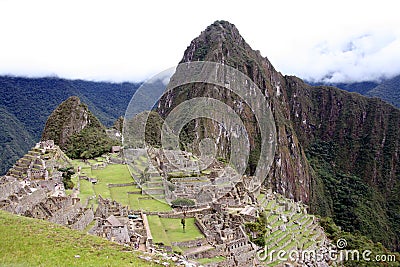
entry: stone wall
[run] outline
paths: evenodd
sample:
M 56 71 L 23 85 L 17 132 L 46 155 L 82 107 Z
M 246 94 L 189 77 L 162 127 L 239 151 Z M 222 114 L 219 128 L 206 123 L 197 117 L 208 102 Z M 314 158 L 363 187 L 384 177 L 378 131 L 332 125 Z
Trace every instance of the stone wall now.
M 198 217 L 199 216 L 195 216 L 195 224 L 203 234 L 204 235 L 205 235 L 207 239 L 210 235 L 210 231 L 209 231 Z
M 16 178 L 9 178 L 15 180 L 11 182 L 5 182 L 5 183 L 0 185 L 0 199 L 4 199 L 13 194 L 17 193 L 21 187 L 20 182 L 14 179 Z
M 82 203 L 78 202 L 76 204 L 69 207 L 64 207 L 55 212 L 51 218 L 49 218 L 49 221 L 55 223 L 63 225 L 67 225 L 69 220 L 73 219 L 76 215 L 76 214 L 81 208 L 81 204 Z
M 132 183 L 117 184 L 108 184 L 108 186 L 109 188 L 118 187 L 135 186 L 136 184 L 136 182 L 130 182 Z
M 13 213 L 20 214 L 24 214 L 27 210 L 32 210 L 34 206 L 44 201 L 47 197 L 46 193 L 43 189 L 38 189 L 31 194 L 25 196 L 19 200 L 15 207 L 14 211 L 12 211 Z
M 84 210 L 81 215 L 75 223 L 70 226 L 73 229 L 80 230 L 84 230 L 94 219 L 94 214 L 92 209 L 90 208 Z
M 125 163 L 124 159 L 111 157 L 109 159 L 110 163 L 117 164 L 125 164 Z
M 123 227 L 111 227 L 109 235 L 107 234 L 108 239 L 122 244 L 126 244 L 130 242 L 130 239 L 127 227 L 125 226 Z
M 151 232 L 148 221 L 147 216 L 146 214 L 142 214 L 143 223 L 144 227 L 146 230 L 146 237 L 147 235 L 146 244 L 146 248 L 148 248 L 153 245 L 153 240 Z
M 208 244 L 207 240 L 205 238 L 201 238 L 199 239 L 193 240 L 181 242 L 171 242 L 172 246 L 176 246 L 189 248 L 193 247 L 202 246 Z
M 221 256 L 221 251 L 222 250 L 211 247 L 210 249 L 201 251 L 194 253 L 186 254 L 186 257 L 189 259 L 209 258 L 212 258 L 217 256 Z
M 183 218 L 184 216 L 183 212 L 169 211 L 167 212 L 147 212 L 147 214 L 152 215 L 158 215 L 163 218 Z M 209 214 L 213 211 L 212 210 L 210 207 L 204 207 L 206 208 L 194 209 L 186 211 L 186 218 L 192 218 L 196 216 L 196 214 L 200 214 L 204 215 Z

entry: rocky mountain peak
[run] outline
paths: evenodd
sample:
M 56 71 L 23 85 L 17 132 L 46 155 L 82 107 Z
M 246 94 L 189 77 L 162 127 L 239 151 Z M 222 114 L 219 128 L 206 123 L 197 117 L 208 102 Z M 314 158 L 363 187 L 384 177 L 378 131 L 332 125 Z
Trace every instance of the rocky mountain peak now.
M 70 158 L 89 158 L 101 155 L 103 153 L 109 151 L 111 147 L 116 141 L 111 140 L 107 135 L 104 127 L 101 123 L 89 110 L 86 104 L 82 103 L 77 96 L 72 96 L 63 102 L 52 112 L 47 121 L 42 134 L 42 140 L 54 140 L 55 144 L 60 146 L 60 147 Z
M 310 195 L 310 184 L 311 176 L 304 152 L 299 144 L 290 120 L 290 108 L 288 104 L 286 93 L 286 81 L 284 76 L 277 72 L 267 58 L 262 57 L 259 51 L 253 50 L 246 42 L 234 25 L 225 21 L 216 21 L 205 29 L 198 37 L 193 40 L 185 52 L 181 62 L 208 61 L 220 63 L 233 67 L 249 77 L 261 90 L 270 106 L 274 116 L 278 138 L 278 143 L 272 170 L 266 180 L 269 185 L 277 191 L 297 200 L 308 202 Z M 195 97 L 205 96 L 219 99 L 236 110 L 235 103 L 241 100 L 234 98 L 233 103 L 229 103 L 230 96 L 228 91 L 221 89 L 221 93 L 212 86 L 202 85 L 195 85 L 190 88 L 181 88 L 175 92 L 171 92 L 168 96 L 160 101 L 159 113 L 165 116 L 177 105 L 185 100 L 184 95 Z M 249 138 L 250 148 L 256 160 L 260 144 L 257 135 L 260 129 L 250 110 L 240 115 L 246 123 L 247 131 L 252 133 Z M 202 136 L 202 132 L 208 133 L 206 137 L 221 140 L 221 136 L 229 136 L 230 132 L 220 133 L 218 124 L 211 122 L 204 122 L 200 120 L 195 120 L 197 136 Z M 222 157 L 229 155 L 229 144 L 221 141 L 219 152 Z
M 293 76 L 284 76 L 275 70 L 270 62 L 247 44 L 233 24 L 223 21 L 216 21 L 195 38 L 185 52 L 181 62 L 210 61 L 228 65 L 247 75 L 261 90 L 272 111 L 277 135 L 276 149 L 272 165 L 263 186 L 286 196 L 310 204 L 310 210 L 324 216 L 331 216 L 337 224 L 347 231 L 359 231 L 374 240 L 398 251 L 400 236 L 400 224 L 397 219 L 400 206 L 400 166 L 399 162 L 400 132 L 400 111 L 392 106 L 376 99 L 371 99 L 343 91 L 333 87 L 314 87 Z M 176 88 L 160 100 L 158 111 L 161 116 L 166 117 L 176 107 L 187 100 L 198 97 L 206 97 L 216 99 L 231 107 L 243 122 L 249 137 L 250 153 L 248 164 L 250 176 L 253 165 L 258 164 L 259 138 L 260 128 L 251 111 L 239 108 L 237 103 L 241 103 L 240 97 L 231 94 L 228 89 L 207 84 L 196 83 Z M 197 118 L 188 124 L 184 136 L 190 144 L 197 144 L 204 138 L 216 140 L 218 157 L 227 158 L 230 154 L 229 137 L 231 133 L 212 120 Z
M 79 132 L 85 128 L 90 122 L 90 118 L 89 113 L 87 106 L 81 103 L 80 99 L 76 96 L 71 96 L 66 100 L 59 105 L 52 113 L 47 120 L 45 128 L 42 134 L 42 140 L 54 140 L 56 144 L 60 146 L 61 148 L 65 147 L 67 140 L 73 135 Z
M 245 64 L 249 65 L 253 61 L 257 61 L 262 64 L 268 69 L 274 69 L 268 59 L 262 57 L 259 51 L 253 51 L 251 47 L 246 42 L 239 32 L 235 25 L 225 21 L 216 21 L 205 29 L 198 37 L 193 40 L 184 53 L 183 59 L 180 62 L 205 61 L 210 61 L 230 65 L 230 66 L 239 68 L 240 66 Z

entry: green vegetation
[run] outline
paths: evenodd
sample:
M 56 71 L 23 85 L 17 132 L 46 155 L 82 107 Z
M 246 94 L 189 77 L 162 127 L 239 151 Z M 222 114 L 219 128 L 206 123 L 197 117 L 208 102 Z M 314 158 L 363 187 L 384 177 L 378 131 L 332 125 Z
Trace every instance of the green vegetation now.
M 98 181 L 94 186 L 94 190 L 96 193 L 96 195 L 100 195 L 104 198 L 111 198 L 111 192 L 108 184 L 121 184 L 134 182 L 129 172 L 127 165 L 119 164 L 111 164 L 103 168 L 95 169 L 91 170 L 91 174 L 90 177 L 95 177 Z
M 81 199 L 82 203 L 86 203 L 87 200 L 91 197 L 96 196 L 96 194 L 94 190 L 93 185 L 92 183 L 86 180 L 80 180 L 80 191 L 79 196 Z
M 161 218 L 156 215 L 148 216 L 149 225 L 152 232 L 153 238 L 154 243 L 162 243 L 167 246 L 171 246 L 171 242 L 181 242 L 185 241 L 194 240 L 198 238 L 204 238 L 200 231 L 195 224 L 194 218 L 186 218 L 185 227 L 185 231 L 183 231 L 181 223 L 181 219 L 177 218 Z
M 124 117 L 120 116 L 114 123 L 113 128 L 120 132 L 121 133 L 122 133 L 124 120 Z
M 111 146 L 120 144 L 118 142 L 109 138 L 106 133 L 104 129 L 96 128 L 91 128 L 87 127 L 78 133 L 70 137 L 66 145 L 65 149 L 65 153 L 71 158 L 80 158 L 87 159 L 96 157 L 100 156 L 105 153 L 110 151 Z
M 2 131 L 0 131 L 0 175 L 5 174 L 12 165 L 29 150 L 34 143 L 34 138 L 27 130 L 19 120 L 13 114 L 9 112 L 4 108 L 0 106 L 0 125 L 2 125 Z
M 207 258 L 197 259 L 196 261 L 201 264 L 216 263 L 221 262 L 225 260 L 226 260 L 226 258 L 221 256 L 217 256 L 212 258 Z
M 320 215 L 332 217 L 335 222 L 345 231 L 354 233 L 358 232 L 371 238 L 376 242 L 380 242 L 388 246 L 392 246 L 393 239 L 399 226 L 399 222 L 390 220 L 389 215 L 396 216 L 396 212 L 390 214 L 386 213 L 385 201 L 383 196 L 376 186 L 372 186 L 366 183 L 360 176 L 344 173 L 342 169 L 333 167 L 331 163 L 337 155 L 338 149 L 333 142 L 318 142 L 310 146 L 307 153 L 312 167 L 316 175 L 316 184 L 315 188 L 319 190 L 316 194 L 316 202 L 311 204 Z M 389 208 L 393 208 L 399 205 L 398 199 L 395 198 L 389 202 L 393 203 Z M 394 187 L 393 191 L 397 190 Z
M 170 203 L 174 206 L 181 207 L 185 207 L 194 206 L 195 204 L 195 202 L 193 200 L 184 198 L 178 198 L 174 200 Z
M 254 237 L 250 236 L 250 240 L 257 245 L 261 247 L 265 247 L 265 238 L 268 230 L 267 225 L 268 227 L 268 220 L 266 215 L 263 211 L 255 222 L 245 223 L 246 228 L 252 232 L 257 233 L 257 237 Z
M 0 133 L 0 175 L 2 175 L 41 138 L 41 134 L 44 128 L 47 118 L 58 105 L 69 97 L 75 95 L 85 102 L 96 117 L 107 127 L 111 127 L 116 119 L 123 115 L 132 96 L 140 84 L 128 83 L 118 83 L 96 82 L 77 80 L 67 80 L 53 77 L 45 78 L 26 78 L 20 77 L 0 76 L 0 86 L 1 90 L 0 105 L 0 121 L 4 129 Z
M 128 169 L 128 165 L 120 164 L 112 164 L 108 165 L 104 168 L 93 169 L 88 165 L 80 160 L 73 160 L 74 167 L 81 166 L 81 175 L 85 175 L 91 178 L 96 178 L 98 183 L 94 184 L 86 180 L 80 180 L 80 192 L 79 196 L 85 204 L 88 198 L 100 195 L 104 198 L 109 198 L 117 201 L 124 205 L 126 205 L 135 210 L 158 211 L 171 211 L 172 209 L 165 201 L 156 199 L 151 196 L 141 194 L 141 189 L 134 185 L 113 187 L 109 184 L 128 184 L 134 182 Z M 75 180 L 73 181 L 77 182 L 77 178 L 75 175 Z
M 148 144 L 155 147 L 161 147 L 161 131 L 163 123 L 163 120 L 157 112 L 151 111 L 145 111 L 135 116 L 133 119 L 125 121 L 127 126 L 124 129 L 124 145 L 134 147 L 143 147 L 143 140 Z M 143 129 L 145 129 L 144 134 Z
M 267 246 L 269 251 L 275 250 L 277 251 L 282 250 L 287 252 L 296 249 L 306 249 L 311 246 L 315 245 L 324 238 L 314 222 L 314 216 L 312 215 L 302 213 L 298 213 L 296 206 L 289 205 L 289 210 L 285 211 L 282 210 L 282 206 L 278 203 L 285 203 L 285 198 L 277 194 L 277 199 L 267 199 L 263 196 L 258 199 L 260 205 L 264 208 L 265 212 L 261 213 L 255 222 L 250 222 L 245 224 L 245 228 L 251 241 L 261 247 Z M 266 261 L 267 266 L 277 266 L 283 263 L 283 261 L 270 262 Z M 286 215 L 287 222 L 284 221 L 281 215 Z M 280 229 L 281 224 L 284 228 Z
M 375 243 L 365 236 L 358 233 L 353 234 L 342 230 L 335 224 L 332 218 L 327 217 L 320 219 L 320 224 L 323 228 L 329 239 L 333 241 L 335 245 L 338 239 L 345 239 L 347 242 L 346 250 L 357 250 L 361 253 L 366 250 L 370 250 L 372 253 L 368 256 L 374 260 L 376 255 L 395 255 L 397 261 L 388 263 L 384 262 L 381 263 L 373 261 L 364 261 L 361 256 L 359 261 L 348 261 L 344 262 L 344 266 L 355 266 L 353 267 L 362 266 L 400 266 L 400 254 L 391 252 L 384 247 L 381 243 Z
M 71 158 L 82 158 L 86 159 L 100 156 L 105 153 L 110 151 L 112 145 L 117 145 L 118 141 L 109 138 L 106 133 L 105 128 L 95 116 L 90 112 L 85 104 L 81 103 L 79 98 L 74 96 L 69 98 L 58 106 L 49 117 L 42 134 L 42 140 L 54 140 L 55 144 L 59 145 L 61 149 L 65 151 L 66 155 Z
M 71 179 L 71 177 L 74 173 L 75 174 L 73 167 L 69 167 L 65 168 L 59 168 L 58 170 L 62 172 L 63 182 L 65 189 L 72 189 L 74 188 L 74 184 Z
M 135 192 L 139 193 L 140 191 L 140 189 L 135 186 L 125 186 L 123 187 L 111 187 L 109 188 L 110 192 L 110 195 L 112 199 L 126 206 L 130 206 L 130 201 L 128 192 Z
M 5 266 L 94 266 L 159 266 L 144 261 L 137 258 L 139 254 L 131 252 L 121 245 L 107 241 L 106 239 L 89 235 L 84 232 L 73 230 L 41 220 L 34 219 L 13 215 L 0 210 L 0 233 L 0 242 L 2 245 L 0 249 L 0 265 Z
M 321 86 L 312 88 L 301 84 L 301 80 L 291 77 L 285 77 L 290 83 L 295 82 L 298 86 L 288 88 L 288 95 L 290 103 L 297 103 L 292 108 L 292 117 L 299 142 L 305 150 L 307 158 L 311 166 L 311 178 L 310 207 L 312 212 L 333 218 L 335 222 L 345 230 L 354 232 L 358 231 L 370 238 L 375 242 L 380 242 L 390 249 L 398 249 L 400 237 L 400 222 L 399 218 L 400 202 L 399 198 L 400 192 L 400 165 L 396 159 L 399 148 L 400 126 L 400 111 L 377 98 L 369 99 L 358 94 L 350 93 L 331 87 Z M 304 111 L 308 111 L 305 115 L 295 116 Z M 305 127 L 303 121 L 307 122 Z
M 370 90 L 366 93 L 367 96 L 376 97 L 378 97 L 399 108 L 400 108 L 400 94 L 399 90 L 400 86 L 400 75 L 399 75 L 392 78 L 390 79 L 385 81 L 374 88 Z
M 133 180 L 128 169 L 127 165 L 121 164 L 110 164 L 105 167 L 106 168 L 93 169 L 92 171 L 92 175 L 101 181 L 103 180 L 104 181 L 108 184 L 113 184 L 128 183 L 133 182 Z
M 156 211 L 171 211 L 172 209 L 169 205 L 161 200 L 155 199 L 153 197 L 145 195 L 137 194 L 130 194 L 128 195 L 130 206 L 131 208 L 135 210 Z

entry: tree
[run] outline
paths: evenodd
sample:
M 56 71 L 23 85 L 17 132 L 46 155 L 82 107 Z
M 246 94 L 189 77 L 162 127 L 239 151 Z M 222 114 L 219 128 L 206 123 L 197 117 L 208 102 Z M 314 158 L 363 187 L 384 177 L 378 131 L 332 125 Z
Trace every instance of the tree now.
M 182 217 L 181 222 L 183 228 L 183 232 L 185 232 L 185 218 L 183 218 Z
M 70 189 L 74 188 L 74 184 L 71 179 L 71 176 L 75 173 L 73 169 L 73 167 L 68 167 L 66 168 L 59 168 L 58 170 L 62 172 L 62 174 L 64 186 L 65 189 Z
M 195 202 L 193 200 L 184 198 L 178 198 L 174 200 L 171 203 L 173 207 L 187 207 L 194 206 L 195 204 Z

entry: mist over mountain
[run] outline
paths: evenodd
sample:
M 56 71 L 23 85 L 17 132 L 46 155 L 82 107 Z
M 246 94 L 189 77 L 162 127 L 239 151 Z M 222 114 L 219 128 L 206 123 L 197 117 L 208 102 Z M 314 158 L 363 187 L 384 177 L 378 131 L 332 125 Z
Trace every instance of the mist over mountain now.
M 308 84 L 317 86 L 320 85 L 331 86 L 339 88 L 350 92 L 354 92 L 370 97 L 377 97 L 399 108 L 400 108 L 400 74 L 394 77 L 389 79 L 384 79 L 381 81 L 370 81 L 360 82 L 338 83 L 308 82 Z
M 371 90 L 380 84 L 380 82 L 374 81 L 357 82 L 349 83 L 330 83 L 316 82 L 304 81 L 307 83 L 314 86 L 331 86 L 336 87 L 349 92 L 355 92 L 364 95 L 369 91 Z
M 300 200 L 309 204 L 312 211 L 323 216 L 329 216 L 346 231 L 361 232 L 377 242 L 381 242 L 392 249 L 398 249 L 400 237 L 399 213 L 400 207 L 400 168 L 398 151 L 400 147 L 400 110 L 385 102 L 376 98 L 369 98 L 328 86 L 311 86 L 295 76 L 285 76 L 276 70 L 270 62 L 247 44 L 234 25 L 225 21 L 216 21 L 191 42 L 185 52 L 181 62 L 210 61 L 228 65 L 246 74 L 263 92 L 271 108 L 275 121 L 277 136 L 277 147 L 273 164 L 265 182 L 265 186 L 296 200 Z M 241 100 L 225 89 L 206 84 L 199 83 L 191 85 L 182 86 L 171 91 L 161 99 L 158 111 L 164 119 L 176 106 L 193 97 L 210 97 L 218 99 L 231 107 L 245 123 L 246 130 L 249 134 L 250 154 L 249 170 L 258 159 L 260 149 L 259 128 L 251 110 L 237 107 Z M 218 155 L 225 158 L 231 154 L 228 137 L 230 133 L 220 127 L 216 121 L 199 118 L 189 123 L 185 129 L 188 143 L 198 144 L 202 138 L 211 138 L 218 141 Z M 359 87 L 369 86 L 371 89 L 375 84 L 364 84 Z
M 400 108 L 400 75 L 397 76 L 391 79 L 385 81 L 378 85 L 374 88 L 365 93 L 365 95 L 373 97 L 378 97 L 395 106 L 399 108 Z
M 277 145 L 271 170 L 266 178 L 264 186 L 295 200 L 300 200 L 310 205 L 311 211 L 322 216 L 329 216 L 346 231 L 359 232 L 390 248 L 399 250 L 400 230 L 400 166 L 399 162 L 400 136 L 400 110 L 390 104 L 398 105 L 398 76 L 379 85 L 372 82 L 349 84 L 330 84 L 358 94 L 350 93 L 332 86 L 311 86 L 295 76 L 285 76 L 275 69 L 271 62 L 249 46 L 234 25 L 225 21 L 216 21 L 191 42 L 185 52 L 181 62 L 210 61 L 228 65 L 246 74 L 262 91 L 272 111 L 277 133 Z M 99 122 L 110 127 L 117 118 L 124 114 L 127 105 L 139 84 L 124 83 L 118 84 L 54 78 L 38 78 L 0 77 L 0 119 L 5 126 L 1 136 L 2 158 L 0 170 L 4 171 L 35 142 L 39 140 L 46 121 L 51 116 L 42 138 L 52 138 L 65 145 L 64 149 L 68 151 L 71 138 L 77 142 L 88 143 L 105 128 Z M 231 95 L 223 88 L 198 83 L 177 88 L 160 100 L 157 111 L 164 118 L 178 105 L 192 97 L 211 97 L 222 101 L 239 113 L 249 134 L 250 158 L 247 174 L 251 175 L 260 153 L 260 129 L 250 109 L 239 107 L 240 100 L 237 96 Z M 187 143 L 199 143 L 201 138 L 211 138 L 219 141 L 218 156 L 225 158 L 232 152 L 225 137 L 229 135 L 226 129 L 221 129 L 215 121 L 203 119 L 195 119 L 184 128 Z M 68 108 L 75 105 L 77 114 L 86 114 L 82 120 L 68 119 L 72 128 L 95 123 L 94 127 L 83 133 L 77 131 L 63 140 L 55 129 L 63 128 L 53 110 L 71 96 L 78 96 L 80 100 L 73 98 L 60 108 L 65 116 L 70 115 Z M 77 157 L 91 156 L 89 152 L 70 150 Z M 379 97 L 385 100 L 367 97 L 359 94 Z M 80 106 L 80 101 L 87 104 L 87 108 Z M 100 120 L 93 118 L 88 111 Z
M 72 96 L 78 96 L 88 107 L 91 112 L 107 127 L 111 127 L 117 118 L 124 115 L 125 110 L 132 96 L 140 84 L 128 83 L 95 82 L 79 80 L 68 80 L 54 77 L 40 78 L 12 77 L 8 76 L 0 76 L 0 118 L 3 122 L 3 131 L 0 132 L 1 148 L 1 153 L 5 155 L 0 159 L 0 174 L 4 174 L 15 162 L 19 158 L 26 153 L 29 148 L 39 141 L 47 119 L 54 109 L 62 102 Z

